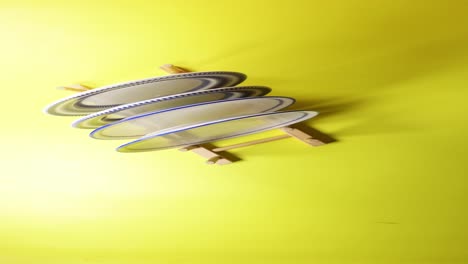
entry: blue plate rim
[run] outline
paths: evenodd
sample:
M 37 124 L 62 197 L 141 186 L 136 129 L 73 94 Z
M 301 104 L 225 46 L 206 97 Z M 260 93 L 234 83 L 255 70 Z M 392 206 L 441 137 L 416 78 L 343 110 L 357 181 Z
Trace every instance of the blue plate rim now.
M 241 116 L 222 119 L 203 123 L 185 127 L 159 133 L 154 133 L 146 135 L 140 138 L 127 143 L 123 144 L 116 148 L 116 151 L 123 152 L 119 150 L 129 145 L 149 139 L 170 134 L 189 130 L 216 124 L 221 123 L 237 120 L 255 117 L 268 115 L 272 115 L 290 113 L 303 113 L 304 115 L 291 121 L 285 122 L 280 125 L 276 125 L 271 127 L 259 129 L 236 135 L 215 139 L 193 143 L 194 144 L 201 144 L 229 138 L 243 136 L 257 133 L 289 125 L 307 120 L 316 116 L 320 113 L 316 111 L 296 110 L 291 110 L 289 111 L 273 112 L 254 114 Z M 158 149 L 153 150 L 161 150 L 184 146 L 187 146 L 187 144 L 182 144 Z M 153 151 L 150 148 L 149 150 L 135 151 L 132 153 L 141 152 Z M 304 118 L 308 116 L 308 115 L 312 115 L 308 118 Z M 299 119 L 301 121 L 294 122 Z M 125 152 L 127 153 L 131 153 L 133 152 Z
M 121 120 L 99 127 L 92 131 L 89 135 L 91 138 L 100 139 L 93 137 L 94 134 L 109 127 L 132 120 L 133 120 L 149 116 L 163 113 L 173 111 L 194 107 L 211 104 L 216 104 L 229 102 L 234 101 L 241 101 L 250 100 L 257 99 L 255 100 L 262 99 L 276 99 L 281 100 L 284 104 L 285 99 L 290 101 L 290 103 L 282 108 L 288 107 L 296 102 L 294 98 L 282 96 L 260 96 L 258 97 L 237 98 L 231 99 L 221 100 L 206 102 L 198 103 L 189 105 L 185 105 L 168 109 L 161 110 L 143 113 L 141 114 L 125 118 Z M 268 110 L 263 111 L 267 112 Z

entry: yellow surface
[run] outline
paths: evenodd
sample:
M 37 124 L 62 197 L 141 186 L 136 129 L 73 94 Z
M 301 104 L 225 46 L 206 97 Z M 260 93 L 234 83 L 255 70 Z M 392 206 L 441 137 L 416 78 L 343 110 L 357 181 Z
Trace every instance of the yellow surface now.
M 153 1 L 0 1 L 1 134 L 0 219 L 0 264 L 89 264 L 204 263 L 468 263 L 468 121 L 468 3 L 464 1 L 360 0 L 300 1 L 245 0 Z M 308 124 L 334 136 L 339 142 L 313 149 L 291 139 L 233 151 L 245 161 L 226 166 L 207 166 L 195 155 L 173 150 L 139 154 L 123 154 L 112 151 L 120 142 L 96 141 L 87 137 L 88 132 L 69 127 L 74 118 L 63 118 L 43 115 L 42 108 L 49 103 L 70 94 L 54 87 L 80 82 L 92 85 L 101 85 L 164 74 L 156 68 L 163 63 L 173 63 L 194 70 L 231 70 L 245 72 L 250 78 L 243 84 L 271 86 L 274 94 L 297 97 L 299 108 L 321 111 L 321 116 Z

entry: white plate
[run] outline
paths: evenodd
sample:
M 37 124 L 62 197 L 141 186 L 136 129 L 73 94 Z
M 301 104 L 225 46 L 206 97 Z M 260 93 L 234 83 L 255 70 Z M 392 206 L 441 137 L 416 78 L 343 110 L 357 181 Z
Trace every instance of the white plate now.
M 44 109 L 44 112 L 54 115 L 67 116 L 85 115 L 120 105 L 149 99 L 158 97 L 204 89 L 235 86 L 246 79 L 245 74 L 234 72 L 196 72 L 194 73 L 185 73 L 145 79 L 117 84 L 107 86 L 79 93 L 62 99 L 51 104 Z
M 97 139 L 121 139 L 136 138 L 165 129 L 174 129 L 227 118 L 260 113 L 277 111 L 294 103 L 294 99 L 286 97 L 252 97 L 246 98 L 215 101 L 189 105 L 133 116 L 101 127 L 91 132 L 90 136 Z
M 91 114 L 75 121 L 72 126 L 77 128 L 94 129 L 104 125 L 112 123 L 123 119 L 132 116 L 150 112 L 159 111 L 166 109 L 173 108 L 185 105 L 189 105 L 198 103 L 237 98 L 263 96 L 271 91 L 269 87 L 252 86 L 248 86 L 244 87 L 231 87 L 212 89 L 185 93 L 161 97 L 115 107 Z
M 138 152 L 151 151 L 200 144 L 235 137 L 256 133 L 277 128 L 286 126 L 306 120 L 317 115 L 317 112 L 309 111 L 288 111 L 286 112 L 278 112 L 257 114 L 231 118 L 189 126 L 182 127 L 172 130 L 166 130 L 156 133 L 150 134 L 139 139 L 120 146 L 116 150 L 120 152 Z

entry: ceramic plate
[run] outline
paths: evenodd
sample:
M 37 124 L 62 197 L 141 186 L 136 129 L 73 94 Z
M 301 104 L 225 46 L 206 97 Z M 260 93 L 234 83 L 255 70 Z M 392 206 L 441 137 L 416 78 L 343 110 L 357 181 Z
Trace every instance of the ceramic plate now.
M 120 105 L 149 99 L 164 96 L 198 90 L 222 87 L 228 87 L 237 85 L 246 79 L 245 74 L 234 72 L 197 72 L 193 73 L 184 73 L 133 81 L 111 85 L 79 93 L 57 101 L 46 107 L 44 111 L 49 114 L 64 116 L 70 116 L 85 115 Z
M 277 111 L 294 103 L 294 99 L 286 97 L 253 97 L 247 98 L 224 100 L 195 104 L 184 106 L 133 116 L 99 128 L 91 132 L 90 136 L 97 139 L 120 139 L 137 138 L 152 133 L 167 129 L 174 129 L 227 118 L 260 113 Z
M 112 108 L 102 111 L 94 113 L 79 119 L 72 124 L 73 127 L 89 129 L 94 129 L 104 125 L 112 123 L 134 115 L 138 115 L 143 113 L 159 111 L 172 108 L 199 103 L 237 98 L 262 96 L 270 92 L 271 88 L 256 86 L 250 86 L 246 87 L 232 87 L 212 89 L 185 93 L 174 95 L 161 97 L 124 105 Z
M 257 114 L 231 118 L 184 127 L 173 130 L 167 130 L 156 133 L 150 134 L 139 139 L 123 145 L 116 149 L 120 152 L 138 152 L 151 151 L 199 144 L 256 133 L 277 128 L 286 126 L 306 120 L 317 115 L 317 112 L 309 111 L 288 111 L 286 112 L 278 112 Z

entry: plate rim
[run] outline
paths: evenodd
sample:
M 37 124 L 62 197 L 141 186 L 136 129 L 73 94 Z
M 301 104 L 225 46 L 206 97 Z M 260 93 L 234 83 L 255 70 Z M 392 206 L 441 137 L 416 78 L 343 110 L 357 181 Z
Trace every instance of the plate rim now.
M 144 113 L 137 115 L 128 117 L 123 119 L 100 127 L 95 129 L 89 133 L 89 136 L 94 139 L 103 139 L 101 138 L 97 138 L 93 137 L 94 134 L 102 130 L 115 125 L 129 121 L 149 116 L 167 112 L 194 107 L 212 104 L 224 103 L 234 101 L 241 101 L 257 99 L 280 99 L 284 104 L 285 99 L 290 101 L 290 103 L 281 109 L 285 108 L 292 105 L 296 102 L 295 98 L 283 96 L 260 96 L 256 97 L 238 98 L 231 99 L 221 100 L 206 102 L 196 103 L 198 104 L 185 105 L 168 109 L 161 110 Z M 270 113 L 268 112 L 261 112 L 264 113 Z M 223 118 L 216 120 L 222 120 Z
M 186 79 L 192 77 L 197 77 L 209 75 L 226 75 L 237 76 L 241 81 L 237 84 L 241 83 L 247 79 L 247 75 L 243 73 L 239 72 L 229 71 L 209 71 L 205 72 L 194 72 L 175 74 L 147 78 L 117 83 L 104 86 L 92 89 L 91 90 L 82 92 L 65 97 L 49 104 L 42 110 L 46 114 L 55 115 L 47 111 L 51 108 L 67 101 L 93 95 L 102 93 L 118 89 L 121 89 L 133 86 L 150 83 L 169 80 Z M 68 116 L 74 116 L 72 115 L 65 115 Z
M 205 94 L 208 94 L 220 92 L 227 92 L 241 90 L 262 90 L 266 92 L 254 97 L 258 97 L 263 96 L 271 92 L 273 90 L 266 86 L 233 86 L 231 87 L 224 87 L 201 90 L 176 94 L 153 98 L 149 99 L 126 104 L 120 105 L 102 110 L 85 116 L 78 119 L 74 121 L 71 125 L 72 127 L 79 128 L 75 126 L 81 122 L 101 116 L 110 114 L 128 109 L 139 106 L 146 105 L 154 103 L 166 101 L 178 98 L 182 98 L 187 97 Z M 248 97 L 240 97 L 243 98 L 250 98 Z
M 288 113 L 304 113 L 305 115 L 301 117 L 291 121 L 283 123 L 288 125 L 304 121 L 308 119 L 316 117 L 320 113 L 316 111 L 302 110 L 288 110 L 290 111 L 273 112 L 261 113 L 228 118 L 207 122 L 202 123 L 181 128 L 169 131 L 164 131 L 160 133 L 157 132 L 148 134 L 137 139 L 121 145 L 116 148 L 115 150 L 122 153 L 129 153 L 146 152 L 153 151 L 162 150 L 185 146 L 192 144 L 183 144 L 156 149 L 140 150 L 142 151 L 124 152 L 119 150 L 131 144 L 143 141 L 149 139 L 188 130 L 226 122 L 255 117 L 268 115 L 272 115 Z M 244 136 L 261 132 L 281 127 L 283 126 L 275 126 L 267 128 L 252 131 L 245 133 L 216 139 L 197 142 L 193 144 L 202 144 L 219 140 L 231 138 L 240 136 Z M 313 115 L 308 118 L 304 119 L 308 115 Z M 301 121 L 293 122 L 297 120 Z

